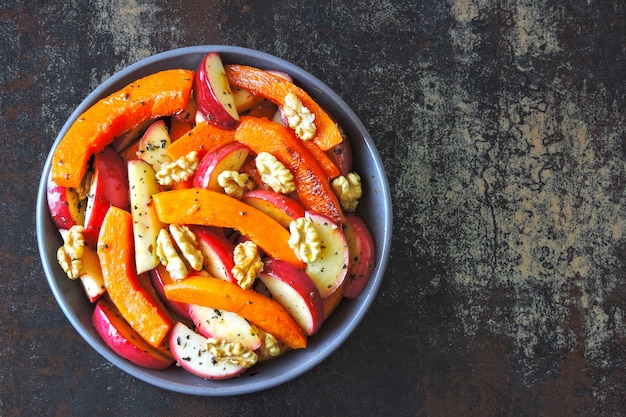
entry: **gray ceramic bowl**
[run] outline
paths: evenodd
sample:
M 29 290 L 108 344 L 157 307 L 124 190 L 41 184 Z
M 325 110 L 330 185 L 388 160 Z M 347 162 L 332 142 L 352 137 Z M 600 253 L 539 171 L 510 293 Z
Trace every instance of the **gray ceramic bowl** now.
M 296 66 L 273 56 L 246 48 L 215 45 L 207 45 L 178 49 L 158 54 L 138 62 L 117 73 L 88 95 L 66 122 L 55 141 L 45 164 L 39 186 L 36 213 L 38 245 L 44 271 L 53 294 L 68 319 L 81 336 L 99 353 L 122 370 L 146 382 L 171 391 L 204 396 L 223 396 L 250 393 L 277 386 L 301 375 L 322 362 L 344 342 L 363 318 L 375 297 L 382 280 L 390 250 L 392 227 L 392 212 L 389 188 L 383 165 L 370 136 L 358 118 L 339 97 L 318 79 Z M 290 74 L 294 80 L 334 116 L 347 132 L 352 143 L 355 170 L 361 174 L 364 185 L 364 197 L 359 204 L 359 214 L 367 223 L 377 244 L 376 267 L 368 284 L 359 297 L 353 300 L 344 300 L 318 333 L 309 339 L 306 349 L 291 352 L 275 360 L 259 364 L 241 377 L 223 381 L 206 381 L 174 366 L 162 372 L 141 368 L 118 356 L 102 341 L 90 323 L 93 306 L 87 300 L 80 285 L 68 279 L 56 261 L 56 252 L 62 241 L 49 215 L 46 200 L 46 183 L 50 170 L 52 153 L 71 124 L 78 116 L 98 100 L 140 77 L 165 69 L 176 68 L 195 69 L 204 55 L 210 51 L 219 52 L 224 63 L 237 63 L 255 66 L 260 68 L 281 70 Z

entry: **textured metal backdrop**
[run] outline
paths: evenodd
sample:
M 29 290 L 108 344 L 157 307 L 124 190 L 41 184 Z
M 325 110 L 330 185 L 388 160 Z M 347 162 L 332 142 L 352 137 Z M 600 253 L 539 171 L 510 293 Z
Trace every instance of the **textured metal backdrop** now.
M 35 1 L 0 3 L 0 117 L 4 141 L 0 149 L 0 228 L 0 415 L 265 415 L 522 416 L 621 415 L 626 407 L 626 269 L 626 188 L 626 9 L 622 1 L 459 0 L 439 1 L 151 1 L 81 1 Z M 119 69 L 153 53 L 195 44 L 229 44 L 258 49 L 292 61 L 328 84 L 353 108 L 373 136 L 386 167 L 393 192 L 395 238 L 387 274 L 371 311 L 351 338 L 324 363 L 295 381 L 257 395 L 212 399 L 183 396 L 156 389 L 120 372 L 84 343 L 67 322 L 48 289 L 36 250 L 34 216 L 36 184 L 49 147 L 67 117 L 89 91 Z

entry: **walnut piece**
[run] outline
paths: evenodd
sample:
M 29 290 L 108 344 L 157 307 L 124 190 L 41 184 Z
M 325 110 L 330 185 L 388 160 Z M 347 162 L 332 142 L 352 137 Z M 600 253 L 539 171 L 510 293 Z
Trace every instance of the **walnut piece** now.
M 279 193 L 288 194 L 295 191 L 295 183 L 293 175 L 285 166 L 282 162 L 278 161 L 272 154 L 266 152 L 262 152 L 257 155 L 255 160 L 256 166 L 263 182 L 271 187 L 275 192 Z
M 303 105 L 300 99 L 294 94 L 294 93 L 288 92 L 284 99 L 283 113 L 287 120 L 289 127 L 293 129 L 298 137 L 303 140 L 311 140 L 315 135 L 316 131 L 316 127 L 314 123 L 315 115 L 311 113 L 309 109 Z
M 220 339 L 212 338 L 208 338 L 206 344 L 208 352 L 218 361 L 219 361 L 249 368 L 257 362 L 258 356 L 252 351 L 243 346 L 243 344 L 239 342 L 230 342 Z
M 264 335 L 264 346 L 265 352 L 271 356 L 277 356 L 281 354 L 281 349 L 277 339 L 273 335 L 269 333 L 265 332 Z
M 167 186 L 179 182 L 185 181 L 191 177 L 197 168 L 199 162 L 198 160 L 197 151 L 192 151 L 188 154 L 182 156 L 175 161 L 163 163 L 161 167 L 156 174 L 157 182 L 161 185 Z
M 80 277 L 82 266 L 82 261 L 81 259 L 84 252 L 84 245 L 83 226 L 77 225 L 73 225 L 67 232 L 63 234 L 64 240 L 64 244 L 57 250 L 57 259 L 62 268 L 70 279 L 76 279 Z
M 92 171 L 87 170 L 84 175 L 79 186 L 75 188 L 78 198 L 81 201 L 86 199 L 90 190 L 92 181 Z
M 261 260 L 257 245 L 251 241 L 246 241 L 236 245 L 234 251 L 234 261 L 235 265 L 231 271 L 236 279 L 240 287 L 244 289 L 250 289 L 257 277 L 263 268 L 263 263 Z
M 306 263 L 311 263 L 317 260 L 321 253 L 321 240 L 317 231 L 310 218 L 304 216 L 290 222 L 289 228 L 291 233 L 288 242 L 289 246 L 293 249 L 298 259 Z
M 361 178 L 356 172 L 347 173 L 347 176 L 340 176 L 334 179 L 332 183 L 332 187 L 339 199 L 341 207 L 346 211 L 351 212 L 355 212 L 359 202 L 359 200 L 362 196 Z
M 203 255 L 199 248 L 196 236 L 187 226 L 171 224 L 169 227 L 169 231 L 175 242 L 180 252 L 188 263 L 194 270 L 199 271 L 203 268 Z
M 237 199 L 241 199 L 246 191 L 254 190 L 255 186 L 254 182 L 248 174 L 239 172 L 232 170 L 225 170 L 218 175 L 218 183 L 224 190 L 227 195 Z
M 156 253 L 162 265 L 164 265 L 173 279 L 178 280 L 185 278 L 188 274 L 188 270 L 183 260 L 178 253 L 171 238 L 170 234 L 164 227 L 159 233 L 157 240 Z

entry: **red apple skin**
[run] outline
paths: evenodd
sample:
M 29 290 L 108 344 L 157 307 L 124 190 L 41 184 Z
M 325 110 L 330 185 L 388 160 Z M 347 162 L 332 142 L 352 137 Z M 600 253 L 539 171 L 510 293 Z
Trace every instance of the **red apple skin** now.
M 58 185 L 49 177 L 47 185 L 47 202 L 50 214 L 54 224 L 60 230 L 66 230 L 75 225 L 83 225 L 84 219 L 85 204 L 79 200 L 78 193 L 72 188 L 68 188 Z
M 207 338 L 195 332 L 184 324 L 178 321 L 170 333 L 169 341 L 170 349 L 177 363 L 184 369 L 192 374 L 202 378 L 214 380 L 222 380 L 235 377 L 245 372 L 247 368 L 231 364 L 219 362 L 215 361 L 213 356 L 207 351 L 206 346 Z
M 233 142 L 218 149 L 214 152 L 210 152 L 205 155 L 199 163 L 194 175 L 193 183 L 193 187 L 208 189 L 219 192 L 223 192 L 223 188 L 218 184 L 218 175 L 225 170 L 230 170 L 239 171 L 245 162 L 250 151 L 248 147 L 237 142 Z
M 125 321 L 116 309 L 112 303 L 103 298 L 96 303 L 92 316 L 92 322 L 96 331 L 110 348 L 120 356 L 141 367 L 158 370 L 165 369 L 172 365 L 174 361 L 172 357 L 168 357 L 165 353 L 154 348 L 141 338 Z
M 350 142 L 344 134 L 344 140 L 333 148 L 327 151 L 326 153 L 335 164 L 339 168 L 341 175 L 345 176 L 353 170 L 353 162 L 352 151 Z
M 367 283 L 372 272 L 375 266 L 375 242 L 365 222 L 359 216 L 349 212 L 343 225 L 344 233 L 348 242 L 350 254 L 350 261 L 347 280 L 348 281 L 344 291 L 344 297 L 351 299 L 357 298 Z
M 194 78 L 194 91 L 198 113 L 200 113 L 206 121 L 224 129 L 233 129 L 239 124 L 239 119 L 234 102 L 232 94 L 219 54 L 210 51 L 201 61 L 196 71 Z M 214 74 L 209 74 L 211 70 Z
M 187 304 L 181 303 L 167 299 L 165 296 L 163 289 L 164 285 L 174 282 L 169 273 L 163 265 L 160 265 L 149 271 L 150 278 L 154 289 L 167 308 L 182 319 L 191 320 L 191 318 L 188 313 L 188 309 Z
M 93 207 L 91 210 L 90 214 L 86 220 L 86 222 L 83 234 L 86 244 L 90 247 L 94 249 L 96 248 L 98 238 L 100 230 L 104 217 L 105 217 L 109 207 L 111 206 L 110 202 L 103 198 L 93 197 Z
M 204 267 L 211 277 L 235 283 L 237 282 L 236 278 L 232 275 L 232 270 L 235 264 L 233 259 L 234 249 L 234 244 L 221 235 L 217 234 L 207 227 L 195 225 L 188 225 L 189 229 L 195 234 L 204 258 Z
M 86 213 L 84 236 L 87 244 L 94 249 L 97 241 L 101 225 L 105 215 L 111 205 L 128 210 L 130 196 L 129 191 L 127 169 L 126 164 L 113 148 L 106 146 L 103 151 L 96 155 L 94 163 L 94 173 L 92 177 L 92 187 L 90 191 L 93 201 L 93 205 L 90 213 Z
M 114 206 L 125 209 L 129 208 L 130 200 L 128 185 L 127 165 L 117 153 L 111 147 L 105 147 L 103 151 L 97 155 L 94 165 L 94 169 L 99 178 L 96 194 L 108 201 Z
M 248 192 L 243 196 L 242 201 L 262 211 L 279 222 L 285 227 L 289 226 L 290 222 L 305 215 L 305 209 L 297 200 L 271 190 L 260 189 L 256 189 Z
M 314 334 L 318 331 L 324 320 L 324 305 L 319 291 L 313 280 L 303 271 L 284 261 L 272 259 L 266 261 L 262 272 L 259 278 L 265 285 L 272 295 L 274 299 L 282 305 L 309 336 Z M 285 289 L 290 288 L 297 294 L 297 300 L 292 292 L 290 297 Z

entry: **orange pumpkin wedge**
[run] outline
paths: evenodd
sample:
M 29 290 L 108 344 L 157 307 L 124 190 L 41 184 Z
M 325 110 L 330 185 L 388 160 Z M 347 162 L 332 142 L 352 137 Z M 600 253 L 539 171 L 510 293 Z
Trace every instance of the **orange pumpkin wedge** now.
M 132 129 L 146 120 L 174 114 L 183 110 L 189 101 L 193 79 L 193 71 L 181 69 L 172 69 L 155 73 L 135 81 L 105 98 L 101 99 L 79 116 L 61 140 L 53 155 L 51 174 L 55 183 L 67 187 L 79 187 L 86 168 L 89 158 L 103 149 L 118 136 Z
M 190 123 L 181 121 L 174 117 L 171 118 L 169 134 L 172 142 L 174 142 L 184 135 L 188 133 L 194 126 Z
M 236 284 L 211 277 L 197 276 L 192 276 L 185 279 L 164 286 L 164 294 L 169 300 L 183 303 L 200 305 L 216 309 L 220 309 L 236 313 L 243 317 L 266 332 L 271 334 L 286 344 L 291 348 L 296 349 L 305 348 L 307 340 L 301 329 L 284 308 L 277 302 L 253 290 L 243 289 Z
M 231 228 L 235 229 L 256 243 L 265 253 L 274 258 L 283 260 L 303 269 L 307 266 L 298 259 L 294 252 L 288 244 L 290 233 L 282 225 L 272 218 L 259 210 L 227 195 L 210 190 L 198 188 L 189 188 L 161 192 L 153 195 L 153 200 L 159 220 L 164 223 L 171 224 L 191 224 Z
M 302 141 L 302 143 L 307 149 L 315 158 L 319 163 L 327 177 L 331 180 L 339 176 L 341 172 L 337 166 L 326 153 L 319 148 L 314 142 L 310 141 Z
M 192 151 L 197 151 L 200 160 L 207 152 L 235 141 L 233 130 L 229 130 L 221 129 L 207 122 L 198 123 L 198 124 L 180 137 L 167 148 L 167 152 L 171 159 L 175 160 L 190 153 Z
M 320 149 L 324 151 L 331 149 L 343 141 L 342 136 L 336 124 L 320 106 L 302 89 L 284 78 L 258 68 L 242 65 L 226 65 L 225 70 L 231 86 L 245 89 L 255 94 L 266 98 L 280 106 L 284 106 L 285 102 L 285 96 L 290 92 L 296 95 L 301 101 L 304 106 L 308 108 L 311 113 L 315 115 L 314 123 L 316 127 L 316 133 L 313 140 Z
M 261 119 L 245 116 L 241 116 L 239 125 L 235 131 L 235 140 L 247 146 L 255 153 L 267 152 L 271 154 L 286 166 L 293 175 L 296 186 L 296 192 L 303 205 L 307 208 L 325 215 L 340 224 L 344 221 L 344 216 L 339 202 L 321 165 L 308 150 L 301 140 L 296 137 L 292 130 L 267 119 Z
M 153 347 L 159 347 L 170 330 L 172 323 L 167 314 L 142 286 L 135 271 L 134 259 L 132 219 L 131 213 L 111 205 L 104 219 L 98 240 L 97 251 L 101 266 L 106 290 L 111 300 L 122 316 L 137 333 Z

